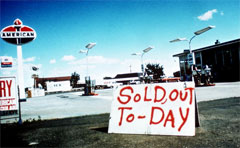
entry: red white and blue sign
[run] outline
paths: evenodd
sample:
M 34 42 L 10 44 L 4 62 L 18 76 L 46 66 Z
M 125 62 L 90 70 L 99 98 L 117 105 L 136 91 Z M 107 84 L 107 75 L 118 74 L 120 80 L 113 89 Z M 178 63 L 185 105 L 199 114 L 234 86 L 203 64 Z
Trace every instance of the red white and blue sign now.
M 12 66 L 13 61 L 12 57 L 2 57 L 1 62 L 1 68 L 11 68 Z
M 16 19 L 14 22 L 14 25 L 8 26 L 2 29 L 1 32 L 1 38 L 7 42 L 13 44 L 17 45 L 21 45 L 29 42 L 35 39 L 37 35 L 35 31 L 35 30 L 30 27 L 23 25 L 22 21 L 20 19 Z

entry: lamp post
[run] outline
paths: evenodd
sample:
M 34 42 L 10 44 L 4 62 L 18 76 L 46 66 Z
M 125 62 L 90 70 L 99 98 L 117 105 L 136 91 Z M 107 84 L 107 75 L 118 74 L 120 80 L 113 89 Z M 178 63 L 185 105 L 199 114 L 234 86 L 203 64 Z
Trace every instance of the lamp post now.
M 201 34 L 211 29 L 215 28 L 215 26 L 209 26 L 207 27 L 202 29 L 195 32 L 194 31 L 194 36 L 191 38 L 188 43 L 189 43 L 189 49 L 191 55 L 192 53 L 191 46 L 191 42 L 196 36 Z M 188 41 L 186 38 L 176 38 L 178 39 L 171 40 L 170 43 L 182 41 Z M 193 64 L 195 64 L 195 60 L 193 60 Z
M 34 80 L 34 86 L 35 90 L 37 87 L 36 83 L 36 79 L 38 76 L 38 74 L 33 74 L 32 77 Z M 40 69 L 39 68 L 35 66 L 32 66 L 31 69 L 36 72 Z
M 87 65 L 87 73 L 85 79 L 86 86 L 85 89 L 85 95 L 89 95 L 91 92 L 91 83 L 90 76 L 88 76 L 88 56 L 89 50 L 95 46 L 97 44 L 95 43 L 90 43 L 85 46 L 86 48 L 86 50 L 80 50 L 79 53 L 86 53 Z
M 149 46 L 149 47 L 145 49 L 140 53 L 133 53 L 132 55 L 142 56 L 141 57 L 141 69 L 143 74 L 143 78 L 145 78 L 144 71 L 143 57 L 144 54 L 148 52 L 155 47 L 151 46 Z
M 87 65 L 87 77 L 88 75 L 88 54 L 90 49 L 92 48 L 97 44 L 95 43 L 90 43 L 85 46 L 87 49 L 85 50 L 80 50 L 79 53 L 86 53 Z
M 196 37 L 196 36 L 201 34 L 211 29 L 215 28 L 215 26 L 209 26 L 207 27 L 202 29 L 195 32 L 193 33 L 195 34 L 189 41 L 189 48 L 191 54 L 192 52 L 191 47 L 191 43 L 192 39 Z M 195 60 L 194 63 L 195 65 Z
M 185 38 L 176 38 L 178 39 L 171 40 L 170 43 L 182 41 L 187 41 L 187 39 Z
M 202 29 L 195 32 L 194 31 L 194 36 L 190 38 L 189 42 L 186 38 L 178 38 L 170 41 L 170 43 L 182 41 L 188 41 L 190 54 L 188 55 L 191 57 L 187 57 L 191 59 L 192 59 L 191 61 L 191 65 L 190 63 L 191 67 L 191 71 L 193 71 L 193 66 L 191 66 L 195 64 L 195 60 L 194 60 L 195 58 L 193 57 L 195 57 L 193 53 L 192 52 L 191 45 L 191 41 L 197 36 L 211 29 L 215 28 L 215 26 L 209 26 L 207 27 Z M 188 63 L 190 60 L 188 58 Z

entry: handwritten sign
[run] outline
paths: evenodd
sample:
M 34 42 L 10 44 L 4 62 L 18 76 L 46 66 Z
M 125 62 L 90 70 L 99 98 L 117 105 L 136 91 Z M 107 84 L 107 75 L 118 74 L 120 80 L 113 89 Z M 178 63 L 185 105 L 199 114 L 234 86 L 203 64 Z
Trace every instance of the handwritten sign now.
M 15 77 L 0 77 L 0 111 L 4 111 L 17 110 L 18 108 L 18 103 L 16 87 L 16 81 Z
M 166 83 L 150 84 L 132 85 L 122 86 L 114 89 L 112 107 L 111 105 L 111 110 L 108 133 L 112 133 L 141 134 L 164 135 L 172 135 L 195 136 L 195 96 L 194 94 L 195 86 L 193 82 L 178 82 L 176 83 Z

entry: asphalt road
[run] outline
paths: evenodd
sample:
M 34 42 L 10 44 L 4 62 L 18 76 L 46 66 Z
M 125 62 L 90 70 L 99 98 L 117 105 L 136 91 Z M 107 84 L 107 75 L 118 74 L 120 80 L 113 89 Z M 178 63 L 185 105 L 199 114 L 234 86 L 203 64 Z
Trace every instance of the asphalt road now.
M 225 98 L 234 97 L 239 97 L 240 95 L 240 82 L 229 82 L 227 83 L 216 83 L 216 85 L 214 86 L 202 87 L 198 87 L 196 88 L 196 92 L 197 102 L 213 100 Z

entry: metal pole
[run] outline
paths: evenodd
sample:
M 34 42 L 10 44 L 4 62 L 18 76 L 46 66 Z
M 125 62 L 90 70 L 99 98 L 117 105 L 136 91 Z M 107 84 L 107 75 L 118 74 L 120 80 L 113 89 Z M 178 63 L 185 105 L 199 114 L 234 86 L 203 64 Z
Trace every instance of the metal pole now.
M 195 57 L 191 49 L 191 43 L 192 39 L 196 37 L 196 35 L 195 35 L 190 39 L 189 44 L 189 48 L 191 55 L 192 53 L 193 62 L 193 66 L 195 63 L 195 59 L 194 61 Z
M 194 35 L 189 41 L 189 49 L 191 54 L 192 52 L 191 47 L 191 43 L 192 39 L 196 37 L 196 35 Z
M 21 111 L 21 102 L 20 95 L 20 91 L 19 84 L 17 88 L 18 88 L 18 96 L 19 110 L 19 119 L 18 124 L 22 124 Z
M 86 54 L 87 64 L 87 77 L 88 75 L 88 55 L 89 49 L 88 49 Z
M 193 74 L 193 65 L 195 65 L 195 58 L 194 54 L 191 49 L 191 42 L 193 39 L 194 38 L 197 36 L 195 34 L 189 41 L 189 47 L 190 53 L 192 56 L 193 64 L 191 66 L 191 74 L 192 80 L 194 83 L 194 78 L 192 72 Z
M 85 81 L 86 85 L 86 90 L 85 94 L 88 95 L 91 93 L 89 89 L 90 77 L 89 75 L 88 77 L 88 55 L 89 49 L 87 49 L 86 57 L 87 63 L 87 72 L 85 80 L 86 79 Z
M 141 67 L 143 76 L 143 80 L 145 80 L 144 67 L 143 61 L 143 57 L 144 53 L 142 53 L 141 58 Z
M 22 53 L 22 47 L 21 45 L 17 45 L 17 55 L 18 67 L 18 71 L 17 69 L 18 73 L 18 83 L 20 91 L 20 99 L 26 98 L 25 97 L 24 82 L 23 70 L 23 66 Z
M 34 78 L 35 84 L 35 90 L 37 88 L 36 79 L 37 78 Z

